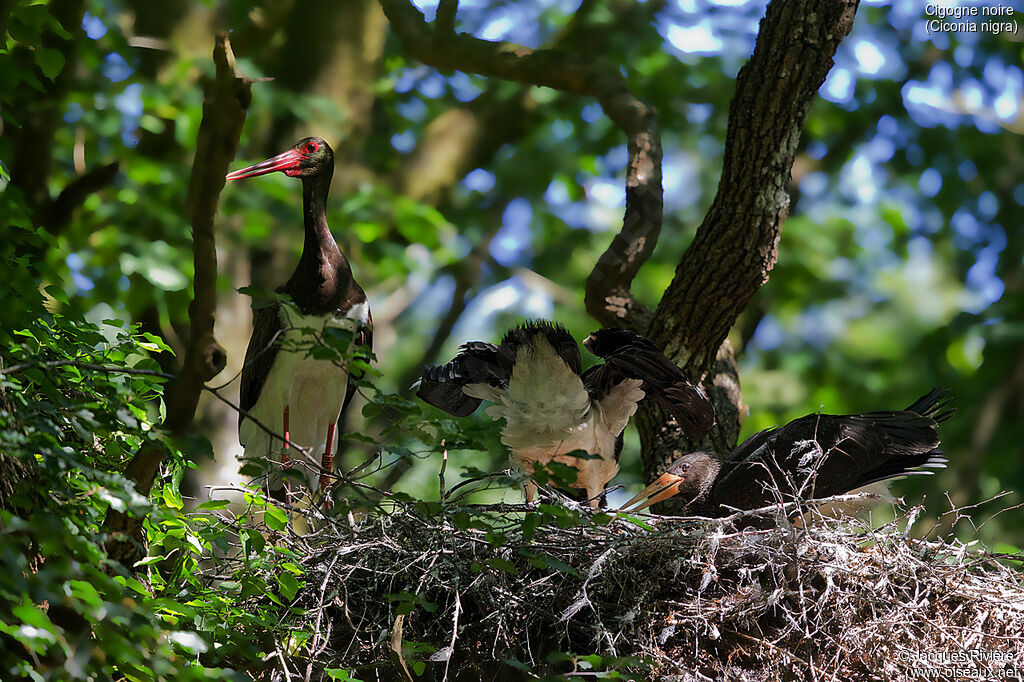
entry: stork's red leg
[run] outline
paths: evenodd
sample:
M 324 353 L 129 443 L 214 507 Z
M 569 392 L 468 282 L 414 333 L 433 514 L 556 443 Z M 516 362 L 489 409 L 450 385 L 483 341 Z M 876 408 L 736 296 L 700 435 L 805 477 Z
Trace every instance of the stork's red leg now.
M 321 474 L 319 481 L 319 490 L 324 491 L 327 487 L 330 481 L 330 477 L 328 473 L 333 470 L 333 451 L 336 422 L 330 424 L 328 431 L 325 450 L 322 456 L 322 467 L 324 471 Z M 331 497 L 325 496 L 322 503 L 324 510 L 331 509 Z
M 333 453 L 334 439 L 336 423 L 331 423 L 328 429 L 326 447 L 322 457 L 322 467 L 326 472 L 330 472 L 333 467 Z M 330 478 L 327 473 L 321 473 L 319 484 L 319 488 L 322 492 L 329 484 Z
M 280 460 L 280 465 L 282 470 L 286 469 L 290 463 L 290 457 L 288 453 L 290 447 L 289 443 L 290 439 L 289 419 L 290 413 L 289 405 L 285 404 L 283 412 L 283 430 L 284 442 L 283 449 Z M 291 491 L 290 484 L 286 478 L 284 486 L 285 490 L 286 498 L 290 504 L 290 495 Z

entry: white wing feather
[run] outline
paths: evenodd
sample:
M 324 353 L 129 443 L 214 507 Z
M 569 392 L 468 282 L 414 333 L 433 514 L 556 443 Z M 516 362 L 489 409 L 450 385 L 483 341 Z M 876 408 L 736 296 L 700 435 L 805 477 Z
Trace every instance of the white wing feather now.
M 506 423 L 502 438 L 504 444 L 514 450 L 555 439 L 582 422 L 589 408 L 589 398 L 580 378 L 558 355 L 544 336 L 536 335 L 529 344 L 519 347 L 507 389 L 501 389 L 481 384 L 469 385 L 463 389 L 467 395 L 496 402 L 485 411 L 494 419 L 504 419 Z

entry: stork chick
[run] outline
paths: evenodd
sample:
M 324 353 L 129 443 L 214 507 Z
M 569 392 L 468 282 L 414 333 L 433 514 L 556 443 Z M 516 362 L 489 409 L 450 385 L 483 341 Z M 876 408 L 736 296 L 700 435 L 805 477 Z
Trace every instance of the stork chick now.
M 606 362 L 581 372 L 582 361 L 576 342 L 562 326 L 544 320 L 522 324 L 506 333 L 499 345 L 482 342 L 464 343 L 455 359 L 444 365 L 425 368 L 417 390 L 420 399 L 458 417 L 468 416 L 485 400 L 496 403 L 485 410 L 495 420 L 504 420 L 501 440 L 509 449 L 511 462 L 532 476 L 537 466 L 557 462 L 577 469 L 577 478 L 572 487 L 584 490 L 591 507 L 596 507 L 608 482 L 617 474 L 622 432 L 642 399 L 655 399 L 670 411 L 691 438 L 699 439 L 714 425 L 714 410 L 702 391 L 650 341 L 630 331 L 606 328 L 590 335 L 583 345 Z M 527 503 L 533 501 L 537 486 L 531 479 L 524 485 Z M 595 457 L 585 459 L 569 453 L 583 451 Z
M 874 411 L 851 415 L 809 414 L 778 428 L 764 430 L 747 439 L 723 459 L 706 452 L 689 453 L 675 460 L 658 479 L 622 506 L 621 510 L 636 512 L 678 494 L 687 500 L 686 513 L 712 517 L 727 515 L 736 510 L 758 509 L 779 501 L 820 499 L 846 493 L 877 483 L 909 475 L 929 474 L 946 464 L 937 430 L 938 424 L 953 416 L 948 390 L 934 389 L 902 411 Z

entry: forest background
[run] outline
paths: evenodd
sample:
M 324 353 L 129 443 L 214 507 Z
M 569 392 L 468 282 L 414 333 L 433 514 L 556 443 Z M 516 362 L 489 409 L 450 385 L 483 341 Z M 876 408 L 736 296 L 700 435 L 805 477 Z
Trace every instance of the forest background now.
M 78 547 L 74 562 L 50 564 L 58 577 L 101 563 L 97 530 L 111 504 L 118 510 L 148 508 L 118 476 L 143 444 L 157 439 L 172 453 L 156 477 L 152 502 L 171 521 L 147 528 L 154 547 L 192 536 L 173 528 L 175 515 L 209 499 L 209 485 L 239 485 L 234 410 L 209 392 L 198 403 L 197 434 L 166 433 L 162 373 L 176 374 L 188 352 L 194 267 L 187 195 L 217 31 L 228 31 L 238 74 L 253 80 L 235 168 L 276 154 L 307 134 L 330 140 L 337 158 L 328 222 L 371 299 L 377 372 L 345 419 L 349 433 L 337 466 L 349 472 L 370 458 L 366 483 L 421 499 L 436 499 L 441 433 L 382 439 L 380 413 L 402 415 L 403 425 L 439 415 L 404 401 L 423 364 L 447 360 L 465 340 L 494 340 L 515 321 L 542 316 L 560 321 L 580 340 L 600 325 L 584 306 L 587 279 L 623 223 L 628 139 L 594 96 L 424 65 L 389 27 L 384 11 L 406 3 L 363 0 L 236 2 L 54 0 L 48 3 L 17 2 L 0 9 L 1 190 L 5 229 L 2 311 L 4 456 L 34 462 L 33 485 L 13 492 L 40 506 L 26 526 L 34 544 Z M 809 111 L 795 154 L 777 263 L 727 335 L 737 363 L 745 417 L 740 438 L 819 409 L 833 414 L 903 407 L 935 385 L 952 388 L 958 414 L 941 429 L 948 469 L 896 484 L 909 503 L 924 501 L 928 517 L 998 551 L 1018 552 L 1024 514 L 999 511 L 1022 503 L 1024 422 L 1024 129 L 1021 34 L 934 31 L 923 1 L 863 2 Z M 614 66 L 635 96 L 656 109 L 663 153 L 664 221 L 656 248 L 632 280 L 632 296 L 653 309 L 716 195 L 737 74 L 753 50 L 765 2 L 511 0 L 496 2 L 461 1 L 456 15 L 436 18 L 476 38 L 557 49 Z M 216 339 L 226 352 L 226 366 L 209 383 L 233 403 L 249 331 L 250 302 L 288 277 L 301 249 L 299 187 L 283 175 L 228 186 L 221 196 L 216 231 Z M 479 448 L 451 449 L 446 464 L 450 479 L 503 469 L 506 457 L 485 414 L 463 425 L 439 422 Z M 67 634 L 31 602 L 57 587 L 42 576 L 35 599 L 8 607 L 6 623 L 32 623 L 34 635 L 9 624 L 6 633 L 45 655 Z M 143 618 L 167 661 L 218 640 L 210 629 L 203 644 L 166 640 L 166 603 Z M 79 616 L 133 585 L 122 577 L 97 588 L 71 582 Z M 618 482 L 635 492 L 643 478 L 640 438 L 629 428 Z M 519 500 L 514 486 L 498 484 L 476 494 L 476 501 Z M 95 372 L 88 363 L 137 369 L 135 375 Z M 975 505 L 970 515 L 944 515 L 952 506 Z M 418 3 L 428 22 L 435 19 L 436 4 Z M 179 558 L 165 580 L 195 563 Z M 14 583 L 4 586 L 7 597 L 29 593 Z M 137 650 L 139 667 L 158 665 Z M 5 551 L 21 547 L 8 532 Z

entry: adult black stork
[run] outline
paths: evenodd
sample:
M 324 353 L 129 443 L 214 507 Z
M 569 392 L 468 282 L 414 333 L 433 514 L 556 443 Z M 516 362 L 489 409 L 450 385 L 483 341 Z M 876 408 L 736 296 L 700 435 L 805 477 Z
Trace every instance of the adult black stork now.
M 305 235 L 302 255 L 292 276 L 276 290 L 290 297 L 294 307 L 276 302 L 256 310 L 241 377 L 240 407 L 275 435 L 269 433 L 243 414 L 239 414 L 239 437 L 246 460 L 280 461 L 284 468 L 296 454 L 302 459 L 301 467 L 310 491 L 325 488 L 333 462 L 336 426 L 341 412 L 355 392 L 355 383 L 349 382 L 348 357 L 343 361 L 311 351 L 322 344 L 324 335 L 331 328 L 346 330 L 353 335 L 351 349 L 372 344 L 372 321 L 365 293 L 354 278 L 349 262 L 336 243 L 326 220 L 326 203 L 334 168 L 334 152 L 320 137 L 306 137 L 282 154 L 227 175 L 231 181 L 279 171 L 302 180 Z M 283 487 L 279 469 L 270 473 L 270 489 L 277 493 Z M 289 455 L 289 441 L 306 451 Z
M 574 339 L 562 326 L 546 321 L 534 321 L 509 330 L 498 345 L 482 342 L 465 343 L 451 363 L 424 369 L 417 394 L 422 400 L 458 417 L 469 416 L 485 399 L 496 403 L 485 411 L 494 419 L 505 419 L 501 440 L 509 448 L 511 461 L 532 476 L 536 466 L 555 461 L 577 469 L 577 481 L 570 486 L 583 489 L 592 508 L 597 506 L 607 483 L 617 474 L 622 432 L 642 399 L 653 398 L 670 411 L 689 436 L 699 440 L 714 425 L 714 410 L 704 393 L 650 341 L 634 333 L 618 329 L 605 329 L 592 333 L 583 345 L 606 362 L 581 373 L 581 356 Z M 537 486 L 530 480 L 525 485 L 526 502 L 532 502 Z M 584 458 L 569 454 L 581 450 L 595 457 Z
M 954 415 L 948 390 L 934 389 L 902 411 L 874 411 L 851 415 L 809 414 L 778 428 L 764 430 L 747 439 L 722 460 L 708 452 L 695 452 L 681 456 L 652 484 L 622 506 L 622 510 L 636 512 L 675 495 L 682 495 L 687 500 L 686 513 L 709 517 L 724 516 L 735 510 L 757 509 L 781 501 L 820 499 L 849 492 L 874 483 L 914 474 L 929 474 L 946 464 L 936 426 Z

